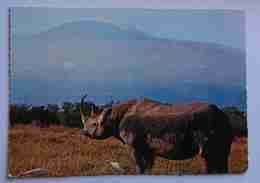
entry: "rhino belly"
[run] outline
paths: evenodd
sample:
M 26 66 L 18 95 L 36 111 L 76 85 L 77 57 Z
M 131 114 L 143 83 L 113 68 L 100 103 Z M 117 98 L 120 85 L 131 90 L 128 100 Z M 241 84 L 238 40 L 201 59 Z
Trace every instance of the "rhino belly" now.
M 174 135 L 170 134 L 172 135 L 167 135 L 165 136 L 169 138 L 162 137 L 164 138 L 153 138 L 150 140 L 148 140 L 148 144 L 150 144 L 150 146 L 154 151 L 156 154 L 164 158 L 171 160 L 181 160 L 193 158 L 196 154 L 198 154 L 200 150 L 200 145 L 191 137 Z

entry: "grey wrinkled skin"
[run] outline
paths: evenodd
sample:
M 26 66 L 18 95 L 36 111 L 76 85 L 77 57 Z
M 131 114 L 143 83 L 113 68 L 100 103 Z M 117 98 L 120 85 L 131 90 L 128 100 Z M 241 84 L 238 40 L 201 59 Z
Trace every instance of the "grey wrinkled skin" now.
M 228 173 L 228 160 L 233 136 L 231 126 L 227 117 L 224 112 L 214 105 L 205 103 L 196 103 L 181 105 L 175 105 L 163 104 L 159 102 L 148 99 L 138 100 L 131 100 L 116 105 L 110 108 L 105 109 L 98 114 L 92 113 L 88 119 L 83 112 L 84 96 L 81 101 L 81 116 L 84 127 L 82 133 L 87 136 L 97 139 L 103 139 L 114 136 L 132 149 L 132 155 L 136 165 L 137 173 L 142 174 L 151 170 L 156 156 L 160 156 L 172 160 L 181 160 L 190 159 L 199 154 L 206 160 L 207 173 Z

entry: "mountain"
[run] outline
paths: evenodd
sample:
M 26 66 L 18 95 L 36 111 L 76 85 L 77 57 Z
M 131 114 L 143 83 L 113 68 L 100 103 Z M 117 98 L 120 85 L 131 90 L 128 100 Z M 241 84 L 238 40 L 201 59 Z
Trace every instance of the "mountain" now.
M 117 40 L 144 40 L 149 39 L 149 36 L 142 32 L 130 27 L 124 26 L 118 26 L 111 23 L 102 22 L 90 20 L 87 20 L 83 21 L 78 21 L 66 23 L 63 24 L 52 28 L 47 31 L 43 32 L 41 32 L 32 36 L 28 35 L 21 36 L 17 35 L 17 39 L 25 39 L 48 40 L 46 41 L 53 40 L 61 40 L 65 39 L 74 38 L 72 39 L 79 38 L 85 40 L 112 40 L 110 39 Z
M 122 27 L 108 23 L 93 21 L 78 21 L 64 24 L 33 36 L 20 37 L 16 36 L 13 41 L 15 77 L 13 81 L 13 100 L 17 102 L 26 101 L 32 103 L 54 103 L 66 100 L 78 100 L 80 95 L 86 92 L 96 101 L 101 103 L 107 100 L 108 95 L 112 95 L 116 98 L 122 100 L 136 97 L 145 96 L 172 103 L 200 100 L 216 103 L 220 105 L 240 105 L 245 106 L 243 99 L 245 94 L 245 54 L 239 50 L 216 44 L 187 41 L 160 39 L 129 27 Z

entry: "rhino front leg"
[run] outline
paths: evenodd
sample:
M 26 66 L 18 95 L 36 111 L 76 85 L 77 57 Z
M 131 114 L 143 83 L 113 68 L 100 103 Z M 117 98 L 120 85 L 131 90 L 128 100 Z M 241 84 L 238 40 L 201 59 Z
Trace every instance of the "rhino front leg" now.
M 154 155 L 152 151 L 151 151 L 149 147 L 146 143 L 143 143 L 139 145 L 141 146 L 134 147 L 133 153 L 133 157 L 135 161 L 136 165 L 136 172 L 139 174 L 149 174 L 151 171 L 154 161 Z
M 150 149 L 149 144 L 146 143 L 144 135 L 141 135 L 137 133 L 132 130 L 126 129 L 124 129 L 120 131 L 120 136 L 124 142 L 126 144 L 131 147 L 131 151 L 132 157 L 136 166 L 136 171 L 138 174 L 149 173 L 153 165 L 154 159 L 154 155 L 152 150 Z

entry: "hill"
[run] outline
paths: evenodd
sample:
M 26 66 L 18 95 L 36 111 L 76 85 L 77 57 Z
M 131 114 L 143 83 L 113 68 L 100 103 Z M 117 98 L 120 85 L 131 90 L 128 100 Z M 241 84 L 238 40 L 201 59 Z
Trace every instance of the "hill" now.
M 108 94 L 115 96 L 120 100 L 136 97 L 145 96 L 172 103 L 179 102 L 185 102 L 193 100 L 202 100 L 223 105 L 233 105 L 245 108 L 245 58 L 245 54 L 239 50 L 221 45 L 210 43 L 204 43 L 188 41 L 170 40 L 153 37 L 145 33 L 129 27 L 121 27 L 110 23 L 93 21 L 81 21 L 66 23 L 35 35 L 23 37 L 16 36 L 13 42 L 15 70 L 13 82 L 13 100 L 17 102 L 25 101 L 31 103 L 58 103 L 65 100 L 78 100 L 79 95 L 87 91 L 90 95 L 95 96 L 95 100 L 100 103 L 104 103 Z

